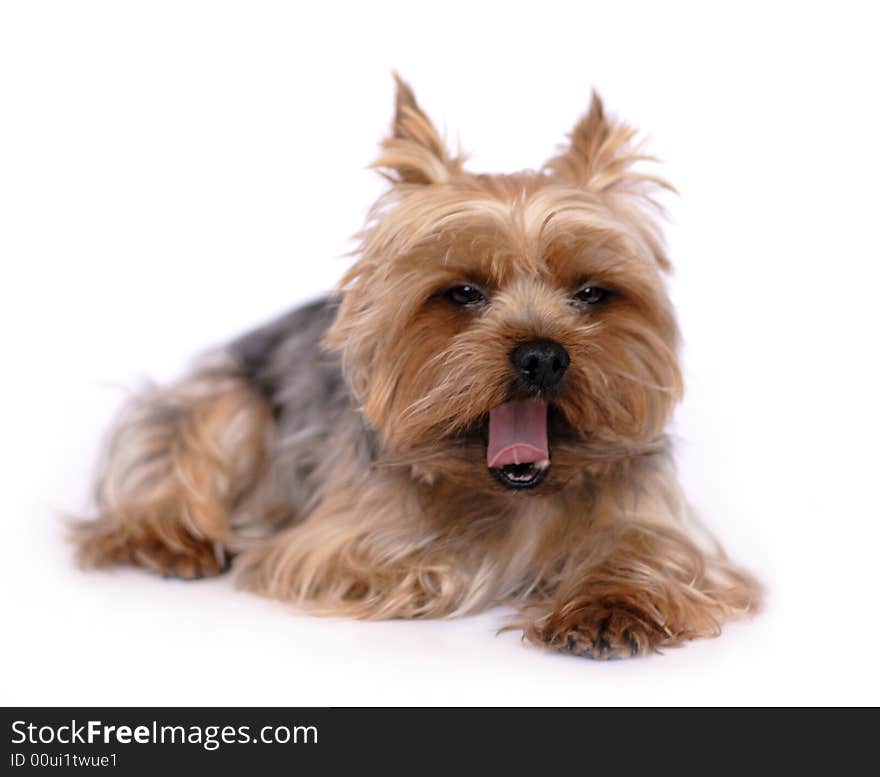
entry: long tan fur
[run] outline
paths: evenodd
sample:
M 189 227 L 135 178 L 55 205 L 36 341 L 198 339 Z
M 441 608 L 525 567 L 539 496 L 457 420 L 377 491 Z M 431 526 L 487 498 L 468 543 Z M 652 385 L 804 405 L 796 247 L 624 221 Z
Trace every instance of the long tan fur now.
M 718 632 L 724 620 L 750 615 L 759 607 L 760 586 L 731 561 L 692 516 L 676 482 L 664 429 L 682 392 L 677 323 L 663 280 L 670 263 L 660 230 L 657 192 L 671 187 L 654 173 L 633 129 L 608 117 L 597 95 L 565 146 L 540 169 L 508 175 L 473 174 L 449 150 L 405 83 L 398 79 L 395 118 L 376 165 L 391 185 L 370 213 L 355 260 L 332 301 L 251 339 L 220 367 L 203 368 L 177 386 L 135 403 L 113 438 L 98 496 L 99 516 L 76 530 L 82 560 L 96 565 L 128 560 L 185 577 L 216 572 L 232 550 L 240 582 L 256 591 L 322 613 L 367 618 L 457 616 L 504 602 L 519 610 L 517 625 L 528 639 L 553 649 L 604 659 L 639 654 Z M 506 491 L 488 474 L 480 429 L 491 409 L 512 398 L 511 352 L 520 342 L 553 340 L 571 356 L 564 384 L 553 398 L 552 465 L 548 480 L 530 494 Z M 477 311 L 450 306 L 443 292 L 463 282 L 483 289 L 488 302 Z M 573 303 L 572 292 L 588 281 L 614 290 L 603 308 L 587 311 Z

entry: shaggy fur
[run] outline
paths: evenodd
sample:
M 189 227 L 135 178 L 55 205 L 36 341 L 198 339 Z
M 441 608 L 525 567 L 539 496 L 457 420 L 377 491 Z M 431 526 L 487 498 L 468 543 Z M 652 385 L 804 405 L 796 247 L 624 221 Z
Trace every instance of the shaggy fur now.
M 89 566 L 128 562 L 184 578 L 216 574 L 232 559 L 240 582 L 255 591 L 327 614 L 372 618 L 453 617 L 505 602 L 520 610 L 518 625 L 530 641 L 558 650 L 600 659 L 633 655 L 719 633 L 721 622 L 756 611 L 759 586 L 698 529 L 676 483 L 664 430 L 681 392 L 677 325 L 662 276 L 669 269 L 653 194 L 669 185 L 647 172 L 632 129 L 607 117 L 597 96 L 563 150 L 540 170 L 506 175 L 472 174 L 449 151 L 405 84 L 398 80 L 396 119 L 375 166 L 390 180 L 389 190 L 372 208 L 355 260 L 334 297 L 311 304 L 210 355 L 176 386 L 151 391 L 132 402 L 110 439 L 97 492 L 98 515 L 74 530 L 80 559 Z M 530 491 L 505 488 L 486 466 L 488 412 L 506 402 L 538 396 L 548 402 L 551 463 L 546 478 Z M 560 384 L 551 391 L 524 386 L 510 358 L 518 344 L 552 340 L 571 358 Z M 479 305 L 455 305 L 447 292 L 466 283 L 483 292 Z M 583 306 L 575 297 L 586 282 L 609 291 L 602 304 Z

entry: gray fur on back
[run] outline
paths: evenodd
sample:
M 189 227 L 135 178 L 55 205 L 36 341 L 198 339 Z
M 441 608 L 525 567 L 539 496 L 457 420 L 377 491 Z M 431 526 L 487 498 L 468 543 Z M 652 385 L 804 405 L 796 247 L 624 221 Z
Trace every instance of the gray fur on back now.
M 331 470 L 343 455 L 350 460 L 352 454 L 363 462 L 362 472 L 367 470 L 375 452 L 375 439 L 352 400 L 337 357 L 321 347 L 322 339 L 335 318 L 338 300 L 327 297 L 296 309 L 229 344 L 228 351 L 256 391 L 269 401 L 276 423 L 269 456 L 270 470 L 263 498 L 272 512 L 283 505 L 287 514 L 275 516 L 276 522 L 285 523 L 306 515 L 320 499 Z M 265 521 L 266 516 L 240 516 L 247 523 Z

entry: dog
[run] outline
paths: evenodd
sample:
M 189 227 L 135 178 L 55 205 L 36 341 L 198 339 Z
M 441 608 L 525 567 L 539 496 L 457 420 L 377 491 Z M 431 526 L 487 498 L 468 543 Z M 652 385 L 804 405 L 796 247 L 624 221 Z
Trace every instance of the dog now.
M 185 580 L 215 575 L 233 567 L 242 586 L 323 614 L 369 619 L 454 617 L 504 603 L 518 614 L 507 628 L 521 629 L 526 640 L 557 651 L 599 659 L 635 656 L 719 633 L 723 622 L 758 610 L 762 589 L 750 574 L 732 563 L 692 514 L 676 480 L 666 427 L 682 392 L 678 326 L 663 280 L 670 267 L 661 231 L 662 211 L 656 195 L 672 186 L 648 170 L 657 161 L 643 152 L 635 129 L 607 115 L 597 94 L 565 144 L 541 169 L 501 175 L 470 173 L 446 145 L 405 82 L 396 76 L 396 112 L 375 166 L 390 184 L 370 211 L 350 268 L 334 293 L 207 354 L 174 386 L 150 389 L 130 401 L 109 436 L 98 477 L 95 515 L 73 527 L 79 561 L 89 567 L 128 563 Z

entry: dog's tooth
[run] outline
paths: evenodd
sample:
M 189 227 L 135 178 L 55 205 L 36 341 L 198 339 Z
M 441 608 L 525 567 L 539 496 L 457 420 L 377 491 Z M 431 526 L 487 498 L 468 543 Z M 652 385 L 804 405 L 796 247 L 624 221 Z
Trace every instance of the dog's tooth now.
M 533 463 L 533 468 L 540 470 L 544 470 L 548 468 L 550 464 L 549 459 L 544 459 Z

